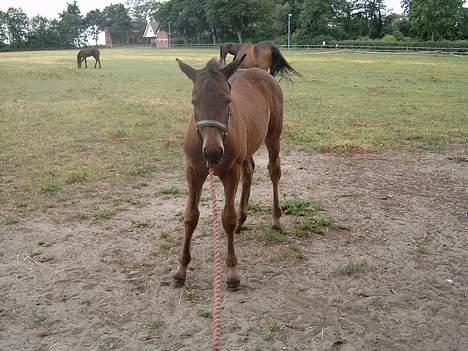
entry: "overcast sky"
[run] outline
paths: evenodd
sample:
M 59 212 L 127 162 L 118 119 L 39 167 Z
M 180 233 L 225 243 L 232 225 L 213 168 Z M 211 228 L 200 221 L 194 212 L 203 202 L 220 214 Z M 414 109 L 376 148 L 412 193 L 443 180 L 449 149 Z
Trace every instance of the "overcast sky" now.
M 63 11 L 66 6 L 66 0 L 0 0 L 0 10 L 4 11 L 11 7 L 20 7 L 30 18 L 38 14 L 50 18 L 56 18 L 58 13 Z M 126 0 L 76 0 L 82 14 L 84 15 L 91 10 L 98 8 L 102 9 L 110 4 L 122 3 L 125 4 Z M 400 0 L 385 0 L 385 3 L 389 9 L 392 9 L 396 12 L 401 13 Z

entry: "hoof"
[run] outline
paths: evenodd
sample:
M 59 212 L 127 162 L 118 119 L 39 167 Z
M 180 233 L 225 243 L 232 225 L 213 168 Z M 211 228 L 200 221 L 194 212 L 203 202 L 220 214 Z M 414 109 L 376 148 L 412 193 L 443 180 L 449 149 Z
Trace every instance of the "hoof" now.
M 238 225 L 236 228 L 235 233 L 238 234 L 244 229 L 243 225 Z
M 182 288 L 185 284 L 185 280 L 181 280 L 179 279 L 173 278 L 171 283 L 170 286 L 170 287 L 175 289 L 178 288 Z
M 274 230 L 281 231 L 281 229 L 282 229 L 280 224 L 279 223 L 275 223 L 273 224 L 272 224 L 271 228 Z
M 236 292 L 241 290 L 240 281 L 235 281 L 231 282 L 226 282 L 227 286 L 227 291 L 232 292 Z

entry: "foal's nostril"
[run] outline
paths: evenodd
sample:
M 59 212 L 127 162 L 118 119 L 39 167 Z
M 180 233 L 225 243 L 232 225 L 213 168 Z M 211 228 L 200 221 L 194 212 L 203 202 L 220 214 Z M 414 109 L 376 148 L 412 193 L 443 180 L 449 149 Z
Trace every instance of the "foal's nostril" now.
M 211 149 L 204 148 L 203 151 L 205 157 L 208 162 L 214 165 L 218 164 L 221 160 L 223 156 L 223 152 L 224 152 L 223 148 L 219 147 Z

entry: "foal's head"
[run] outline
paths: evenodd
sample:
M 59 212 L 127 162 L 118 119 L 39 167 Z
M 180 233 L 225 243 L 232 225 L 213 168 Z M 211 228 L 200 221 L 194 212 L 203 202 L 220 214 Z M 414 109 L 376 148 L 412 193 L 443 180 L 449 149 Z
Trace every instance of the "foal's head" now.
M 215 166 L 221 161 L 224 153 L 224 140 L 228 131 L 231 114 L 230 106 L 231 100 L 230 84 L 228 82 L 229 77 L 236 71 L 242 60 L 238 62 L 234 62 L 224 67 L 217 61 L 213 59 L 209 61 L 204 69 L 197 70 L 177 59 L 180 69 L 191 79 L 194 84 L 192 94 L 192 103 L 194 107 L 194 116 L 198 132 L 202 140 L 202 151 L 205 158 L 210 166 Z

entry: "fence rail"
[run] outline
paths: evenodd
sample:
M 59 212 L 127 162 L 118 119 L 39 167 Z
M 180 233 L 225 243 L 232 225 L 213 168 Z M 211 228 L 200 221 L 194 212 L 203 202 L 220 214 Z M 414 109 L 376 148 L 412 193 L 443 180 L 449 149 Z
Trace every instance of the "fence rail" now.
M 350 45 L 348 44 L 344 45 L 337 44 L 333 45 L 291 45 L 289 49 L 286 45 L 276 45 L 284 50 L 325 50 L 329 51 L 340 50 L 355 50 L 381 52 L 414 53 L 420 52 L 429 53 L 443 53 L 468 55 L 468 48 L 458 47 L 440 47 L 418 46 L 368 45 Z M 217 49 L 219 48 L 220 44 L 173 44 L 171 48 Z M 156 49 L 155 47 L 149 44 L 137 44 L 131 45 L 123 44 L 121 45 L 113 45 L 113 48 L 137 48 Z M 158 48 L 160 51 L 168 48 Z

